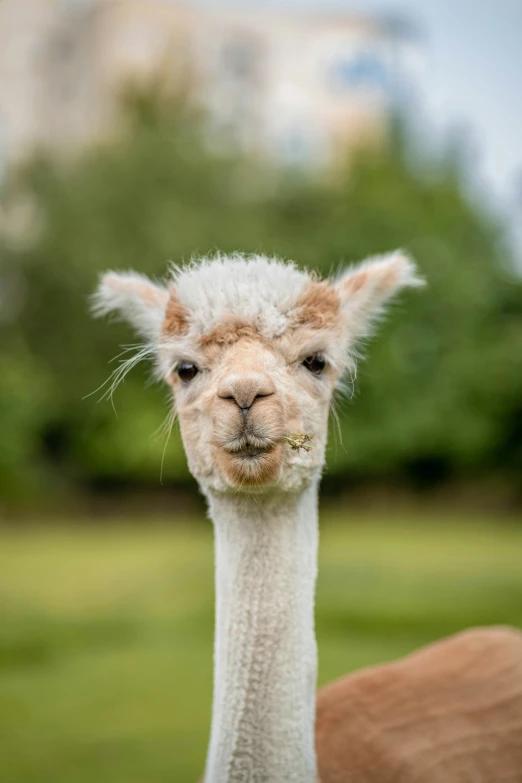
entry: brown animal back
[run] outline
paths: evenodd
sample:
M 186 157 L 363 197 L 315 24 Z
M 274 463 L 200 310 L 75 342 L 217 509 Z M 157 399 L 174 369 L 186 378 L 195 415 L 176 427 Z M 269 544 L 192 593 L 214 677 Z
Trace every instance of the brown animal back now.
M 317 697 L 316 740 L 320 783 L 522 783 L 522 633 L 508 628 L 485 628 L 470 630 L 431 645 L 399 661 L 354 673 L 321 689 Z

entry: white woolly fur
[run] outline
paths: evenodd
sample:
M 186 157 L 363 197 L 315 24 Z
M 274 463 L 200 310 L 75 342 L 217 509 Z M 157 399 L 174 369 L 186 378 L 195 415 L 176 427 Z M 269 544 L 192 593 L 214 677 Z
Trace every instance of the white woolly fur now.
M 301 493 L 271 497 L 260 502 L 214 493 L 209 494 L 210 512 L 214 522 L 216 559 L 216 625 L 214 655 L 214 691 L 211 734 L 204 783 L 316 783 L 314 735 L 317 657 L 314 627 L 314 597 L 317 568 L 318 531 L 317 508 L 318 480 Z
M 179 302 L 190 314 L 190 333 L 201 334 L 210 331 L 224 320 L 234 317 L 253 325 L 264 338 L 271 339 L 282 334 L 288 326 L 288 314 L 301 292 L 311 280 L 310 275 L 298 269 L 294 263 L 258 255 L 244 256 L 237 253 L 230 255 L 217 255 L 209 258 L 199 259 L 186 267 L 171 267 L 171 278 Z
M 113 313 L 118 314 L 131 323 L 139 334 L 147 338 L 157 338 L 164 318 L 166 305 L 168 300 L 168 292 L 166 288 L 152 281 L 144 275 L 131 271 L 126 272 L 107 272 L 103 275 L 97 290 L 92 298 L 92 311 L 96 318 Z

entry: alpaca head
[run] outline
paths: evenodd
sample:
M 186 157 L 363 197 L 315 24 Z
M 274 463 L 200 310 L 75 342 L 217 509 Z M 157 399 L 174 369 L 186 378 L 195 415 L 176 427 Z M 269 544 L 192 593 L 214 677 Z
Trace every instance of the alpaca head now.
M 332 281 L 322 281 L 292 264 L 262 257 L 219 256 L 173 270 L 167 283 L 161 286 L 136 273 L 107 273 L 103 277 L 94 301 L 97 314 L 117 312 L 129 321 L 146 340 L 155 357 L 159 375 L 171 386 L 190 469 L 205 491 L 238 491 L 301 490 L 319 474 L 324 460 L 328 413 L 333 393 L 344 372 L 352 367 L 354 344 L 369 333 L 371 324 L 389 298 L 403 287 L 419 284 L 413 263 L 399 252 L 369 260 Z M 285 439 L 295 432 L 307 436 L 311 449 L 291 448 Z

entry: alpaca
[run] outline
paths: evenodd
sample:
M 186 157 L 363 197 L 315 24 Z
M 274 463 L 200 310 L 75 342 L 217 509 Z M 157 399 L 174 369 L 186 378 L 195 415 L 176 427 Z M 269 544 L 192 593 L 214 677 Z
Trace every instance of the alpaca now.
M 314 603 L 318 539 L 318 488 L 325 455 L 329 406 L 344 373 L 354 370 L 355 344 L 371 333 L 372 323 L 390 298 L 401 289 L 420 285 L 413 262 L 400 251 L 352 267 L 334 280 L 321 280 L 291 264 L 259 256 L 218 256 L 173 269 L 165 286 L 134 273 L 106 273 L 95 296 L 96 314 L 116 313 L 129 321 L 147 342 L 141 355 L 154 355 L 159 376 L 171 386 L 189 466 L 206 498 L 215 531 L 216 597 L 213 709 L 204 783 L 383 783 L 389 781 L 434 783 L 522 781 L 522 638 L 516 631 L 497 629 L 471 631 L 432 646 L 397 663 L 360 672 L 322 689 L 315 701 L 317 659 L 314 626 Z

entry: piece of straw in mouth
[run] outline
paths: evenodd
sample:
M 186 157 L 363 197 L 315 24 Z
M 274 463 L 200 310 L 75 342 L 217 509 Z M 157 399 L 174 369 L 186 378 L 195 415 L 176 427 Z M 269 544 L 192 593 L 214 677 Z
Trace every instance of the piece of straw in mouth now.
M 296 433 L 291 433 L 283 438 L 284 442 L 285 442 L 294 450 L 298 451 L 302 449 L 307 452 L 313 449 L 313 447 L 311 444 L 312 439 L 310 435 L 306 434 Z

